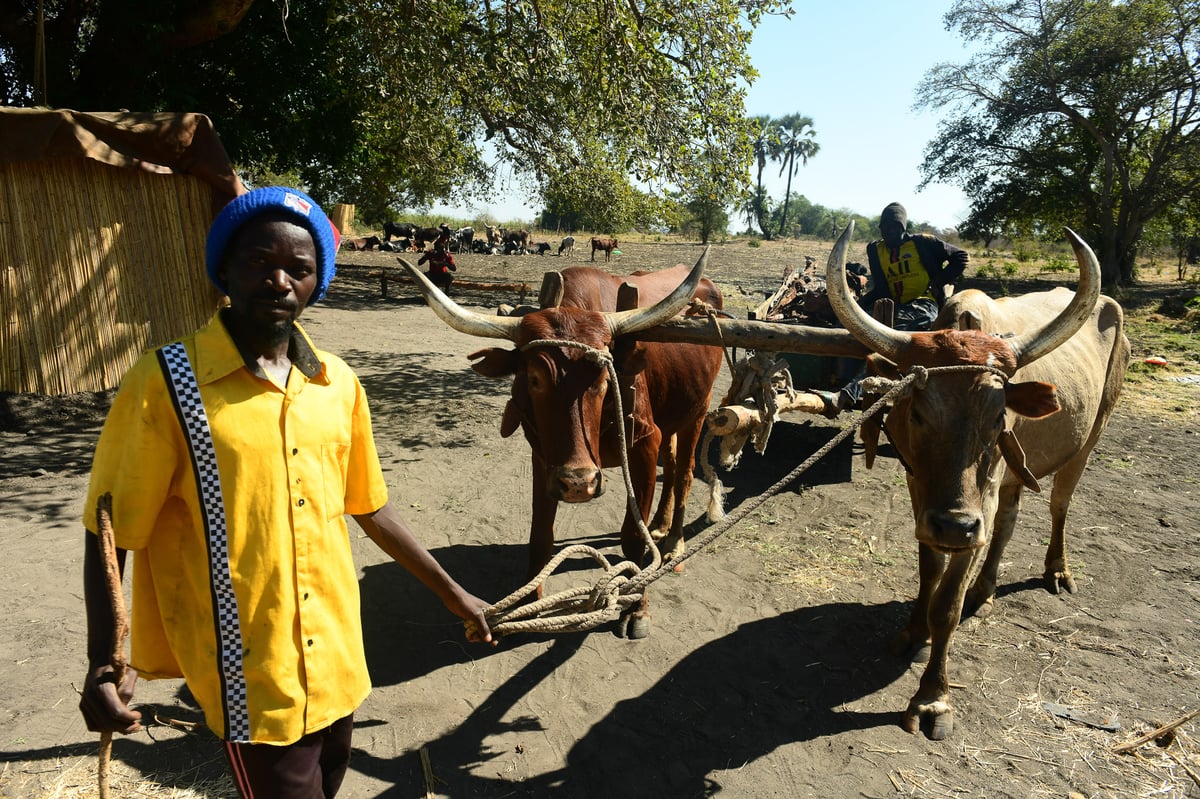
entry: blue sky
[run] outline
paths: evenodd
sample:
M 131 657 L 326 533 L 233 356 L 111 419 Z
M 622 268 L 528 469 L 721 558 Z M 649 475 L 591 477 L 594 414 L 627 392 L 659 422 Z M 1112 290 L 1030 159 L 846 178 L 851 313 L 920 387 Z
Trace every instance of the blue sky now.
M 929 67 L 942 61 L 963 62 L 970 56 L 957 37 L 946 31 L 941 19 L 950 4 L 884 2 L 880 0 L 796 0 L 793 18 L 768 17 L 755 32 L 749 53 L 760 76 L 748 91 L 746 106 L 748 115 L 800 113 L 812 117 L 820 152 L 793 177 L 793 190 L 824 206 L 874 216 L 891 201 L 904 203 L 912 220 L 943 228 L 956 226 L 966 215 L 969 205 L 958 187 L 932 184 L 917 193 L 924 147 L 935 135 L 939 111 L 913 111 L 915 88 Z M 484 211 L 501 220 L 533 219 L 539 209 L 524 204 L 525 193 L 518 188 L 494 202 L 467 209 L 435 205 L 434 212 L 465 216 Z M 769 164 L 763 175 L 769 195 L 782 203 L 785 181 L 776 165 Z M 732 229 L 740 229 L 743 220 L 735 220 Z

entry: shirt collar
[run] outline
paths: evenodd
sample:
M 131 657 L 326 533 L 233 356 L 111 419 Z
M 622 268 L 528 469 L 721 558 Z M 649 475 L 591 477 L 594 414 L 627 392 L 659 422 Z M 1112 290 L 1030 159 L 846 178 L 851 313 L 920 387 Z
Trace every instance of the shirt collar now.
M 194 369 L 198 383 L 203 385 L 226 376 L 239 368 L 244 367 L 263 380 L 268 377 L 257 361 L 256 354 L 241 350 L 230 335 L 223 321 L 222 312 L 218 311 L 196 335 L 196 351 Z M 294 366 L 310 381 L 324 376 L 324 367 L 311 341 L 299 323 L 293 323 L 288 349 L 288 356 Z

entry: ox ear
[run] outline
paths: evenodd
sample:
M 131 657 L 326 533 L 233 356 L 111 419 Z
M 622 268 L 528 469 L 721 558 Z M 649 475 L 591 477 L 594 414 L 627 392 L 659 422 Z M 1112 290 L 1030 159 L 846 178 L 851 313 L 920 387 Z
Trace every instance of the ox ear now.
M 1031 471 L 1027 468 L 1025 455 L 1021 446 L 1014 433 L 1006 429 L 1002 433 L 999 439 L 999 445 L 1003 456 L 1008 466 L 1020 479 L 1025 486 L 1035 493 L 1041 493 L 1040 485 Z
M 647 366 L 647 351 L 640 341 L 623 338 L 614 343 L 613 351 L 614 364 L 619 375 L 623 377 L 631 377 L 645 370 Z
M 982 318 L 976 311 L 970 310 L 961 312 L 956 323 L 959 330 L 982 330 Z
M 1005 386 L 1006 406 L 1022 416 L 1029 418 L 1041 418 L 1052 414 L 1062 409 L 1057 398 L 1055 385 L 1049 383 L 1030 381 L 1032 382 L 1009 383 Z
M 486 377 L 499 378 L 516 374 L 519 364 L 519 351 L 495 347 L 476 351 L 467 356 L 469 360 L 482 359 L 475 363 L 471 364 L 471 368 L 477 373 Z
M 543 282 L 539 294 L 539 308 L 544 309 L 561 306 L 565 289 L 562 274 L 556 271 L 544 273 Z
M 877 413 L 861 420 L 860 437 L 864 446 L 864 460 L 866 468 L 871 469 L 877 453 L 878 441 L 882 426 L 883 413 Z
M 886 378 L 892 380 L 899 380 L 903 377 L 899 369 L 894 363 L 880 355 L 876 354 L 871 354 L 867 358 L 868 373 Z
M 521 421 L 521 413 L 514 401 L 511 399 L 507 401 L 502 417 L 500 432 L 502 438 L 510 437 L 516 430 L 519 426 Z

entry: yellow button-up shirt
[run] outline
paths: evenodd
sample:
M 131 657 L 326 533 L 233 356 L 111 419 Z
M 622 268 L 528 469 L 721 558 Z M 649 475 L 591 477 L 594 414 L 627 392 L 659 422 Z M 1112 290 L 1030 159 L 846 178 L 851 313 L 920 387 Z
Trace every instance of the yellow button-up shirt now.
M 366 397 L 357 377 L 341 359 L 316 349 L 297 325 L 290 352 L 293 365 L 286 387 L 279 386 L 240 353 L 217 315 L 203 328 L 184 340 L 211 427 L 225 506 L 230 571 L 237 601 L 251 741 L 282 744 L 292 742 L 354 711 L 371 691 L 360 622 L 358 583 L 344 515 L 370 513 L 386 504 L 387 492 L 373 439 Z M 116 546 L 133 551 L 131 663 L 146 678 L 184 677 L 216 735 L 226 734 L 207 545 L 193 466 L 185 439 L 155 353 L 147 353 L 135 364 L 120 386 L 96 447 L 84 520 L 88 530 L 96 531 L 96 501 L 105 491 L 112 494 Z

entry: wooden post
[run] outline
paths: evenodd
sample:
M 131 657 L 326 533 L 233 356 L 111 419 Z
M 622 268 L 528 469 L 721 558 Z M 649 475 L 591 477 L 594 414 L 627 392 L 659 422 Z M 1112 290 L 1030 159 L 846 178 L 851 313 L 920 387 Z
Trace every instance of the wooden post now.
M 125 677 L 126 667 L 125 645 L 129 631 L 111 517 L 112 511 L 112 497 L 110 493 L 106 493 L 98 499 L 97 508 L 98 539 L 112 614 L 113 631 L 110 661 L 113 667 L 115 687 L 119 691 Z M 101 799 L 110 799 L 109 773 L 112 743 L 112 732 L 102 732 L 100 740 L 100 749 L 98 757 L 98 792 Z

